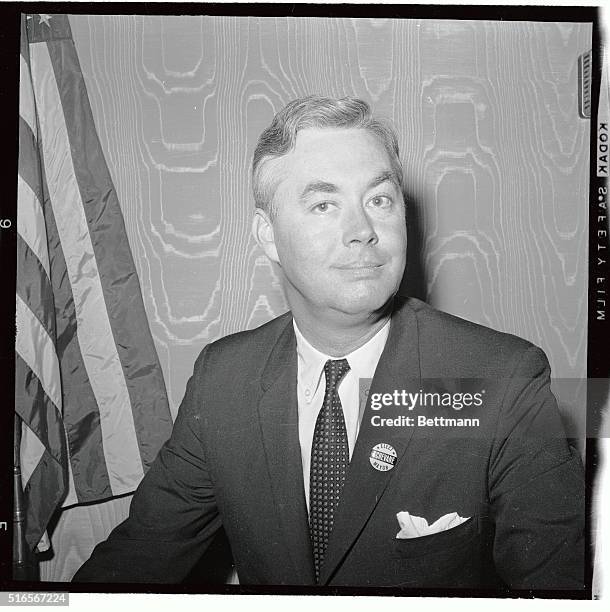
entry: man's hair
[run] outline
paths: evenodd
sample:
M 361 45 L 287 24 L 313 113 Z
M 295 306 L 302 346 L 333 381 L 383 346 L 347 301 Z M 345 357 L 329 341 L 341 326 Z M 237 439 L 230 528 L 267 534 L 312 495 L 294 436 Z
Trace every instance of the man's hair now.
M 403 174 L 399 154 L 398 140 L 392 126 L 385 121 L 373 117 L 369 105 L 360 99 L 346 97 L 337 99 L 312 95 L 291 101 L 276 114 L 270 126 L 264 130 L 259 139 L 254 152 L 252 168 L 252 183 L 256 207 L 265 210 L 272 219 L 277 211 L 272 204 L 274 195 L 280 179 L 269 170 L 267 162 L 287 154 L 294 148 L 297 134 L 300 130 L 308 128 L 358 128 L 367 130 L 378 138 L 388 154 L 395 177 L 402 190 L 403 184 Z

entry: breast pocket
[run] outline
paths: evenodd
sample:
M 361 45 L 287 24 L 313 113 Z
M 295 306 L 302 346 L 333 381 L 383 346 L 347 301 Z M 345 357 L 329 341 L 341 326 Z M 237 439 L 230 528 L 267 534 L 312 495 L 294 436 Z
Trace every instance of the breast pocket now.
M 393 555 L 395 567 L 395 585 L 405 587 L 442 588 L 469 588 L 480 586 L 482 567 L 484 565 L 482 539 L 479 528 L 480 520 L 478 516 L 473 516 L 458 526 L 435 534 L 409 539 L 395 539 L 393 543 Z
M 440 532 L 415 538 L 395 539 L 394 544 L 394 554 L 399 558 L 411 558 L 438 553 L 457 548 L 466 546 L 469 542 L 477 537 L 478 533 L 479 520 L 478 516 L 473 516 L 457 526 Z

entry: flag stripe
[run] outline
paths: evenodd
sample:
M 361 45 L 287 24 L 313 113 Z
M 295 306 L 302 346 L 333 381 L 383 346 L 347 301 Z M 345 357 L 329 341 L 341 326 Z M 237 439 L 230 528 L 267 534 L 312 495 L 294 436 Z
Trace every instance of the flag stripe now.
M 40 381 L 44 391 L 60 412 L 62 404 L 61 395 L 59 365 L 52 340 L 38 319 L 17 294 L 16 299 L 16 325 L 17 329 L 16 340 L 16 351 L 21 357 Z
M 18 233 L 38 260 L 44 269 L 46 276 L 50 279 L 50 269 L 48 257 L 48 249 L 46 241 L 46 237 L 45 222 L 43 212 L 37 197 L 27 183 L 19 175 L 18 180 L 18 207 L 19 213 L 17 217 L 17 229 Z
M 74 505 L 79 503 L 77 489 L 75 485 L 73 472 L 70 460 L 66 461 L 68 474 L 68 481 L 67 494 L 62 503 L 61 501 L 62 508 L 69 506 Z M 69 444 L 69 441 L 66 434 L 66 444 Z M 70 456 L 72 454 L 70 451 Z
M 44 169 L 40 163 L 38 146 L 36 139 L 29 126 L 21 116 L 19 122 L 19 175 L 29 187 L 42 205 L 43 201 L 44 175 Z
M 163 377 L 150 331 L 138 279 L 126 234 L 123 218 L 119 203 L 95 128 L 84 81 L 74 46 L 72 41 L 50 41 L 48 45 L 49 55 L 54 68 L 63 110 L 74 170 L 88 222 L 92 246 L 102 281 L 101 285 L 118 354 L 128 390 L 140 455 L 145 470 L 156 457 L 160 441 L 171 433 L 172 424 Z M 69 119 L 75 115 L 86 118 L 80 124 Z
M 26 542 L 33 551 L 43 534 L 50 519 L 61 500 L 65 486 L 65 469 L 45 450 L 39 462 L 30 477 L 27 485 L 24 489 L 24 496 L 26 512 Z
M 27 22 L 27 15 L 21 13 L 21 19 L 20 42 L 20 53 L 22 58 L 23 56 L 26 60 L 26 64 L 28 62 L 29 54 L 29 47 L 28 43 L 29 41 L 26 24 Z
M 61 101 L 47 45 L 34 43 L 30 48 L 30 58 L 43 152 L 50 198 L 64 254 L 75 303 L 78 324 L 77 335 L 89 379 L 98 403 L 107 469 L 113 494 L 130 492 L 136 487 L 143 475 L 143 467 L 140 458 L 129 396 L 109 321 L 96 260 L 75 174 Z
M 19 407 L 18 413 L 24 423 L 36 436 L 39 441 L 54 459 L 60 463 L 67 460 L 67 447 L 60 412 L 47 395 L 40 380 L 20 355 L 16 355 L 16 379 L 20 384 L 20 390 L 17 396 Z
M 22 489 L 24 489 L 28 482 L 36 467 L 40 461 L 45 451 L 45 447 L 39 439 L 25 422 L 22 421 L 22 433 L 20 461 L 22 484 Z
M 20 73 L 19 96 L 19 111 L 20 115 L 26 122 L 35 136 L 36 133 L 36 125 L 33 94 L 30 75 L 26 59 L 20 54 Z
M 17 238 L 17 258 L 20 263 L 17 273 L 17 281 L 16 285 L 17 294 L 37 319 L 51 338 L 55 338 L 55 318 L 52 288 L 48 277 L 39 260 L 18 233 Z

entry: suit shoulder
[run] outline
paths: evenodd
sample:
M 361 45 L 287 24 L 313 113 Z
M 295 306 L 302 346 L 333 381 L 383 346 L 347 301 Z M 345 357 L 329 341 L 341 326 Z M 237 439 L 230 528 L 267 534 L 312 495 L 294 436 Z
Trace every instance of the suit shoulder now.
M 246 361 L 257 361 L 264 360 L 285 328 L 292 320 L 291 312 L 287 312 L 254 329 L 237 332 L 223 337 L 205 346 L 197 358 L 195 368 L 196 372 L 205 362 L 208 367 L 221 362 L 225 368 L 229 362 L 237 368 L 244 366 Z
M 434 332 L 437 336 L 449 338 L 456 336 L 462 342 L 472 342 L 490 344 L 492 349 L 500 345 L 516 351 L 522 351 L 536 346 L 527 340 L 516 335 L 496 330 L 491 328 L 436 309 L 422 301 L 411 298 L 408 302 L 409 305 L 416 314 L 420 330 L 429 333 Z
M 417 318 L 420 341 L 420 350 L 434 362 L 447 361 L 462 362 L 465 368 L 475 368 L 476 372 L 505 370 L 515 367 L 518 359 L 524 358 L 526 353 L 531 354 L 533 359 L 545 364 L 547 360 L 542 350 L 529 341 L 513 334 L 502 332 L 436 309 L 419 300 L 410 297 L 407 303 Z

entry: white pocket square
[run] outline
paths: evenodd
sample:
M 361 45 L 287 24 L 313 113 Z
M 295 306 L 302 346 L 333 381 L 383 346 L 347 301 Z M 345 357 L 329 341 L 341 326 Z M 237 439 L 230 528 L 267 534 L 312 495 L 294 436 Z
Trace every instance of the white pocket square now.
M 471 517 L 461 517 L 455 512 L 447 514 L 441 517 L 431 525 L 428 524 L 427 520 L 421 517 L 411 515 L 408 511 L 403 511 L 396 514 L 400 529 L 395 538 L 402 539 L 416 538 L 441 532 L 458 526 Z

